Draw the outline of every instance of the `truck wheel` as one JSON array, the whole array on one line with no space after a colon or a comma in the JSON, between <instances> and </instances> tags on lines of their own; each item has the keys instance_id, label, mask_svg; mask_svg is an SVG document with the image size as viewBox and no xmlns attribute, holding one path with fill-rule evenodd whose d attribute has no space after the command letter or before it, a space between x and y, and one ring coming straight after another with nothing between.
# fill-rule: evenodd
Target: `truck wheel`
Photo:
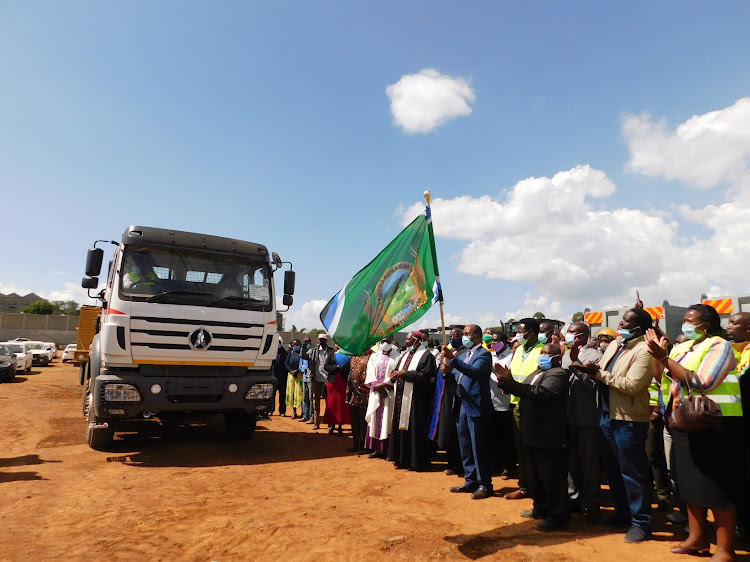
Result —
<instances>
[{"instance_id":1,"label":"truck wheel","mask_svg":"<svg viewBox=\"0 0 750 562\"><path fill-rule=\"evenodd\" d=\"M82 412L84 418L88 419L89 404L90 396L90 390L89 381L87 380L83 383L82 396Z\"/></svg>"},{"instance_id":2,"label":"truck wheel","mask_svg":"<svg viewBox=\"0 0 750 562\"><path fill-rule=\"evenodd\" d=\"M84 386L89 378L89 361L81 364L79 368L79 383Z\"/></svg>"},{"instance_id":3,"label":"truck wheel","mask_svg":"<svg viewBox=\"0 0 750 562\"><path fill-rule=\"evenodd\" d=\"M256 425L257 419L256 415L252 415L245 412L231 412L224 415L225 425L230 436L234 439L249 439L254 432Z\"/></svg>"},{"instance_id":4,"label":"truck wheel","mask_svg":"<svg viewBox=\"0 0 750 562\"><path fill-rule=\"evenodd\" d=\"M114 436L114 430L110 427L96 427L101 421L94 415L93 398L89 391L88 396L87 418L88 422L86 437L86 442L92 449L100 451L105 451L111 446ZM86 384L85 388L89 387Z\"/></svg>"}]
</instances>

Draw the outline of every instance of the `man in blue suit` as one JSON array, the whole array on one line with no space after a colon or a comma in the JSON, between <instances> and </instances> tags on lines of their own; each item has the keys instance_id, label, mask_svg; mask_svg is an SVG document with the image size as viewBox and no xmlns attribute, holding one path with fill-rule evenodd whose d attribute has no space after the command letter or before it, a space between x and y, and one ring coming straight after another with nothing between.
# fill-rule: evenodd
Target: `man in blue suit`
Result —
<instances>
[{"instance_id":1,"label":"man in blue suit","mask_svg":"<svg viewBox=\"0 0 750 562\"><path fill-rule=\"evenodd\" d=\"M491 457L489 447L489 425L493 410L490 391L490 375L492 371L492 356L482 345L482 329L478 326L473 324L465 327L462 338L463 344L468 350L461 360L455 356L451 349L444 347L444 370L453 369L456 373L457 382L456 403L458 410L458 436L465 478L465 482L460 486L451 488L450 491L456 493L471 493L473 499L483 499L493 495L491 476Z\"/></svg>"}]
</instances>

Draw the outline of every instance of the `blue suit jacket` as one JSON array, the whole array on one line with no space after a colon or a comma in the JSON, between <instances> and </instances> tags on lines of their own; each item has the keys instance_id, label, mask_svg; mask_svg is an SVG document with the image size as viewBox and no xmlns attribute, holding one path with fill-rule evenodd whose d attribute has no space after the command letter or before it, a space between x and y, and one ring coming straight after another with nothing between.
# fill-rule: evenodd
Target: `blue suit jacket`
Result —
<instances>
[{"instance_id":1,"label":"blue suit jacket","mask_svg":"<svg viewBox=\"0 0 750 562\"><path fill-rule=\"evenodd\" d=\"M490 390L490 375L492 371L492 356L484 347L480 346L467 363L458 358L454 358L451 362L451 367L463 375L460 379L460 386L461 406L469 416L476 417L493 413Z\"/></svg>"}]
</instances>

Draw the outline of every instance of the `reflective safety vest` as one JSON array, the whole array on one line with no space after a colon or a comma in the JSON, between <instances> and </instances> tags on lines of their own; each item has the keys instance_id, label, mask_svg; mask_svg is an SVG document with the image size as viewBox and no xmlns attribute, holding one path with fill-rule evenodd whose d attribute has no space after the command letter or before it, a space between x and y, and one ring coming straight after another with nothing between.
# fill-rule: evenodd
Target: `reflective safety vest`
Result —
<instances>
[{"instance_id":1,"label":"reflective safety vest","mask_svg":"<svg viewBox=\"0 0 750 562\"><path fill-rule=\"evenodd\" d=\"M660 385L657 381L653 381L649 387L649 406L654 407L659 405L659 399Z\"/></svg>"},{"instance_id":2,"label":"reflective safety vest","mask_svg":"<svg viewBox=\"0 0 750 562\"><path fill-rule=\"evenodd\" d=\"M514 380L522 384L527 377L535 372L539 369L538 363L538 359L541 354L543 344L537 343L530 351L524 360L524 346L519 345L516 349L510 364L510 371ZM520 398L515 395L511 395L511 404L520 404Z\"/></svg>"},{"instance_id":3,"label":"reflective safety vest","mask_svg":"<svg viewBox=\"0 0 750 562\"><path fill-rule=\"evenodd\" d=\"M750 363L750 343L744 342L740 344L732 344L736 361L737 361L737 373L741 373L747 368ZM735 345L742 345L742 348L738 349Z\"/></svg>"},{"instance_id":4,"label":"reflective safety vest","mask_svg":"<svg viewBox=\"0 0 750 562\"><path fill-rule=\"evenodd\" d=\"M145 274L145 279L138 274L135 270L128 273L131 283L135 284L140 283L153 286L156 281L156 277L153 272L149 271Z\"/></svg>"},{"instance_id":5,"label":"reflective safety vest","mask_svg":"<svg viewBox=\"0 0 750 562\"><path fill-rule=\"evenodd\" d=\"M721 407L723 416L743 416L739 380L735 367L722 381L706 394L709 397ZM670 358L678 362L686 369L695 373L716 341L721 340L725 346L730 344L716 335L705 339L703 342L697 343L690 341L675 346L670 354ZM662 394L665 406L668 407L673 397L672 380L666 376L669 371L665 370L662 376ZM685 385L681 383L683 396L688 395Z\"/></svg>"}]
</instances>

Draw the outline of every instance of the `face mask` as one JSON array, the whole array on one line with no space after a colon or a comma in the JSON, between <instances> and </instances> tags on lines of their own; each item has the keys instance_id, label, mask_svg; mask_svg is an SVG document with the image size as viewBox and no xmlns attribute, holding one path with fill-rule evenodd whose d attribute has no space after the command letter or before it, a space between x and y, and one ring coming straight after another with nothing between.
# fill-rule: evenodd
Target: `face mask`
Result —
<instances>
[{"instance_id":1,"label":"face mask","mask_svg":"<svg viewBox=\"0 0 750 562\"><path fill-rule=\"evenodd\" d=\"M492 336L490 335L484 335L482 339L484 343L485 343L489 345L492 341Z\"/></svg>"},{"instance_id":2,"label":"face mask","mask_svg":"<svg viewBox=\"0 0 750 562\"><path fill-rule=\"evenodd\" d=\"M505 347L505 346L504 342L499 342L492 344L491 348L497 353L501 352Z\"/></svg>"},{"instance_id":3,"label":"face mask","mask_svg":"<svg viewBox=\"0 0 750 562\"><path fill-rule=\"evenodd\" d=\"M279 343L278 346L279 350L280 349L283 347L282 343Z\"/></svg>"},{"instance_id":4,"label":"face mask","mask_svg":"<svg viewBox=\"0 0 750 562\"><path fill-rule=\"evenodd\" d=\"M548 343L548 335L545 333L540 333L538 336L538 342L542 344L544 344Z\"/></svg>"},{"instance_id":5,"label":"face mask","mask_svg":"<svg viewBox=\"0 0 750 562\"><path fill-rule=\"evenodd\" d=\"M600 349L601 347L602 352L606 350L610 342L605 342L603 341L599 343Z\"/></svg>"},{"instance_id":6,"label":"face mask","mask_svg":"<svg viewBox=\"0 0 750 562\"><path fill-rule=\"evenodd\" d=\"M464 346L468 348L473 347L473 343L471 337L466 335L465 335L463 336L462 337L462 342Z\"/></svg>"},{"instance_id":7,"label":"face mask","mask_svg":"<svg viewBox=\"0 0 750 562\"><path fill-rule=\"evenodd\" d=\"M634 330L628 329L618 329L618 335L620 335L624 340L628 340L632 339L635 335Z\"/></svg>"},{"instance_id":8,"label":"face mask","mask_svg":"<svg viewBox=\"0 0 750 562\"><path fill-rule=\"evenodd\" d=\"M527 338L525 333L523 336L518 337L518 340L517 340L521 346L525 346L528 342L528 336Z\"/></svg>"},{"instance_id":9,"label":"face mask","mask_svg":"<svg viewBox=\"0 0 750 562\"><path fill-rule=\"evenodd\" d=\"M381 350L385 352L387 352L391 351L392 347L393 347L391 343L385 343L385 342L381 344Z\"/></svg>"},{"instance_id":10,"label":"face mask","mask_svg":"<svg viewBox=\"0 0 750 562\"><path fill-rule=\"evenodd\" d=\"M571 346L572 346L575 340L575 335L573 334L567 333L565 336L565 341L566 345Z\"/></svg>"},{"instance_id":11,"label":"face mask","mask_svg":"<svg viewBox=\"0 0 750 562\"><path fill-rule=\"evenodd\" d=\"M690 339L695 341L701 338L703 334L698 332L697 329L700 325L697 326L689 324L683 324L681 328L684 335Z\"/></svg>"},{"instance_id":12,"label":"face mask","mask_svg":"<svg viewBox=\"0 0 750 562\"><path fill-rule=\"evenodd\" d=\"M299 352L301 348L299 347L301 346L294 346L293 350L296 352Z\"/></svg>"},{"instance_id":13,"label":"face mask","mask_svg":"<svg viewBox=\"0 0 750 562\"><path fill-rule=\"evenodd\" d=\"M463 344L462 339L451 339L450 341L450 345L455 349L459 349Z\"/></svg>"},{"instance_id":14,"label":"face mask","mask_svg":"<svg viewBox=\"0 0 750 562\"><path fill-rule=\"evenodd\" d=\"M539 367L543 370L549 370L552 366L552 359L558 355L552 356L540 355L538 359L538 363Z\"/></svg>"}]
</instances>

